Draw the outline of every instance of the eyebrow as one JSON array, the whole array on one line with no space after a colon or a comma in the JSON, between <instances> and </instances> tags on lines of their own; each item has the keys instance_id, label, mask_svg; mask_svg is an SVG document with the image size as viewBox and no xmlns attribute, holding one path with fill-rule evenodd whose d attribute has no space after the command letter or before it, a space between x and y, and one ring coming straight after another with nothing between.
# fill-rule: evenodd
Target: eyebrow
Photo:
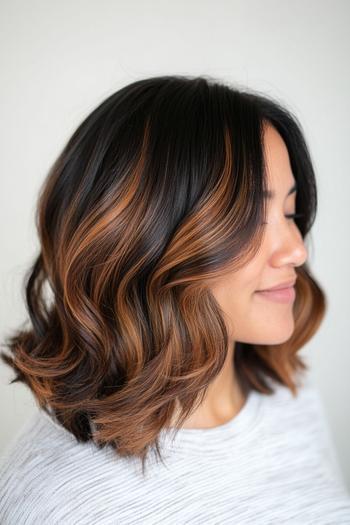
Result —
<instances>
[{"instance_id":1,"label":"eyebrow","mask_svg":"<svg viewBox=\"0 0 350 525\"><path fill-rule=\"evenodd\" d=\"M263 192L263 197L269 199L273 199L275 196L275 192L273 191L269 191L269 190ZM293 186L290 189L287 194L287 196L297 191L297 183L295 182Z\"/></svg>"}]
</instances>

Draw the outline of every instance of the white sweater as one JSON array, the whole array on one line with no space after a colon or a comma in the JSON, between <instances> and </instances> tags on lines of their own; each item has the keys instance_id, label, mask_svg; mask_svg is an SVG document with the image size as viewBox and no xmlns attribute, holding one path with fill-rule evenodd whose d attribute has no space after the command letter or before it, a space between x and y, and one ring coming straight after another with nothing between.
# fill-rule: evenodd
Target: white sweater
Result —
<instances>
[{"instance_id":1,"label":"white sweater","mask_svg":"<svg viewBox=\"0 0 350 525\"><path fill-rule=\"evenodd\" d=\"M251 392L243 408L231 421L217 427L205 429L181 429L174 441L163 430L160 439L166 466L159 462L151 454L144 479L139 462L118 457L111 448L99 450L93 443L79 443L73 436L40 410L29 419L2 454L0 472L0 525L116 525L138 524L143 525L221 524L250 525L288 524L301 525L335 525L350 524L350 501L338 463L325 414L317 389L309 381L294 399L286 387L272 383L277 391L271 396Z\"/></svg>"}]
</instances>

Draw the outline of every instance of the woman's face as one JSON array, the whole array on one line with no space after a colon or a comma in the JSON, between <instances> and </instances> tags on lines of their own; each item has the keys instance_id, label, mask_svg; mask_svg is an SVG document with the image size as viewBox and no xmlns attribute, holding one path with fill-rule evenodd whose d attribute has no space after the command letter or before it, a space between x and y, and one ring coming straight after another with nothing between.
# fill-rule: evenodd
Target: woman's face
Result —
<instances>
[{"instance_id":1,"label":"woman's face","mask_svg":"<svg viewBox=\"0 0 350 525\"><path fill-rule=\"evenodd\" d=\"M289 339L294 330L293 305L294 301L283 303L272 300L258 293L257 290L263 290L296 278L295 266L302 265L307 258L307 251L300 232L294 220L285 216L295 213L296 192L287 195L295 182L289 161L288 151L279 133L270 125L265 128L264 146L268 175L268 188L275 196L268 200L267 222L262 243L255 257L239 270L223 277L211 287L214 296L230 322L229 333L231 340L255 344L280 344Z\"/></svg>"}]
</instances>

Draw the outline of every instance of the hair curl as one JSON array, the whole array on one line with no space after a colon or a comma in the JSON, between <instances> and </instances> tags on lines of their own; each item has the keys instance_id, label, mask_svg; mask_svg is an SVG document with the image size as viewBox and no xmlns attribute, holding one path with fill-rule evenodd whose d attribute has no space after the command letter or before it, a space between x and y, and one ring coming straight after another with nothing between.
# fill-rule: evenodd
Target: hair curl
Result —
<instances>
[{"instance_id":1,"label":"hair curl","mask_svg":"<svg viewBox=\"0 0 350 525\"><path fill-rule=\"evenodd\" d=\"M256 253L263 234L261 225L266 216L266 177L263 148L263 124L270 123L279 132L288 149L292 171L297 182L296 223L304 240L315 220L317 201L315 175L301 125L292 112L280 103L257 92L241 89L207 77L188 77L178 75L153 77L135 81L111 95L86 117L73 134L52 166L41 188L36 209L36 225L40 242L40 251L25 276L25 295L31 326L18 329L7 338L6 345L13 356L1 352L1 359L16 372L15 381L27 384L40 407L82 442L91 440L100 448L110 444L120 456L141 458L143 472L148 451L154 446L162 461L157 434L169 424L178 399L182 411L178 421L179 426L205 394L208 385L220 371L227 355L228 335L223 314L208 286L211 279L242 266ZM253 389L269 395L274 391L266 380L268 376L297 393L296 375L309 367L296 352L315 334L325 313L325 295L306 263L297 269L296 298L293 307L295 330L288 342L279 345L235 344L234 365L242 388L246 393Z\"/></svg>"}]
</instances>

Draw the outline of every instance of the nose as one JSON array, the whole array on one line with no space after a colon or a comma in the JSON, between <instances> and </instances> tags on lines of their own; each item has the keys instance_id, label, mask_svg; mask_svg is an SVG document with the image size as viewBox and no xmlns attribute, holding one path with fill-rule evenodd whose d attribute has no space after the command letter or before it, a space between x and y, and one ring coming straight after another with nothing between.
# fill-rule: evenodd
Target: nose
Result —
<instances>
[{"instance_id":1,"label":"nose","mask_svg":"<svg viewBox=\"0 0 350 525\"><path fill-rule=\"evenodd\" d=\"M291 225L289 224L286 228L282 228L280 237L278 242L274 245L274 249L271 258L271 264L275 266L287 265L300 266L305 263L308 257L308 252L301 234L295 223Z\"/></svg>"}]
</instances>

